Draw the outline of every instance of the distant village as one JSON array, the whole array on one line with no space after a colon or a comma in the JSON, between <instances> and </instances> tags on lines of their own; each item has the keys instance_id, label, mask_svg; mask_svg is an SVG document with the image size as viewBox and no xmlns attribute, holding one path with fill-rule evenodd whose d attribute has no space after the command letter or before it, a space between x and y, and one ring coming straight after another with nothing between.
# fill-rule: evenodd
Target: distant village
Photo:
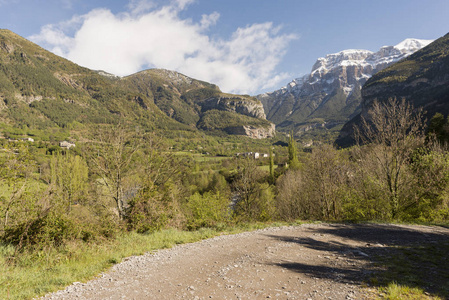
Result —
<instances>
[{"instance_id":1,"label":"distant village","mask_svg":"<svg viewBox=\"0 0 449 300\"><path fill-rule=\"evenodd\" d=\"M76 146L76 144L71 142L65 141L66 140L58 142L59 146L63 149L67 149L67 150ZM14 139L8 138L7 141L10 142L28 142L33 143L36 141L32 138L30 137L26 137L24 138L18 139ZM5 137L0 137L0 138L5 139Z\"/></svg>"},{"instance_id":2,"label":"distant village","mask_svg":"<svg viewBox=\"0 0 449 300\"><path fill-rule=\"evenodd\" d=\"M244 153L236 153L236 156L250 157L256 159L262 158L266 158L269 157L269 154L256 152L248 152Z\"/></svg>"}]
</instances>

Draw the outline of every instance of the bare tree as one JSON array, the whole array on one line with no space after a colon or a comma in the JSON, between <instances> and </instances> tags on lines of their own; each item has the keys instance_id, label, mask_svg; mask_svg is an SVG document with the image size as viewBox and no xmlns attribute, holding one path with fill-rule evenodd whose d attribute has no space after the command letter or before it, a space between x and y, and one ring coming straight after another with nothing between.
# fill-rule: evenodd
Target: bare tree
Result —
<instances>
[{"instance_id":1,"label":"bare tree","mask_svg":"<svg viewBox=\"0 0 449 300\"><path fill-rule=\"evenodd\" d=\"M123 123L119 123L117 126L104 128L98 132L97 140L88 146L88 152L89 160L100 178L102 179L101 182L106 188L110 197L114 200L119 217L122 221L125 215L125 184L127 177L133 172L132 163L135 156L140 147L141 143L136 132L127 128Z\"/></svg>"},{"instance_id":2,"label":"bare tree","mask_svg":"<svg viewBox=\"0 0 449 300\"><path fill-rule=\"evenodd\" d=\"M301 218L307 218L309 202L306 199L304 192L304 187L302 171L298 170L289 170L277 179L276 185L278 192L276 199L276 208L280 218L283 220L293 220Z\"/></svg>"},{"instance_id":3,"label":"bare tree","mask_svg":"<svg viewBox=\"0 0 449 300\"><path fill-rule=\"evenodd\" d=\"M138 192L128 203L126 219L127 217L128 227L143 232L150 230L159 229L166 225L170 225L177 226L184 221L180 206L180 199L185 198L184 191L181 181L181 175L185 168L186 162L171 153L162 151L163 145L162 139L153 134L146 134L143 143L142 156L136 169L138 172L136 179L139 183Z\"/></svg>"},{"instance_id":4,"label":"bare tree","mask_svg":"<svg viewBox=\"0 0 449 300\"><path fill-rule=\"evenodd\" d=\"M309 213L312 217L329 220L340 218L342 197L341 193L344 188L348 174L348 168L341 157L341 153L329 145L324 144L312 150L312 154L307 162L304 173L304 191L307 195L310 209Z\"/></svg>"},{"instance_id":5,"label":"bare tree","mask_svg":"<svg viewBox=\"0 0 449 300\"><path fill-rule=\"evenodd\" d=\"M239 166L239 171L232 184L232 189L235 194L237 200L234 208L234 212L250 220L254 220L259 216L261 208L259 202L260 194L264 188L260 182L263 177L262 171L260 170L252 159L247 158L241 160L241 164Z\"/></svg>"},{"instance_id":6,"label":"bare tree","mask_svg":"<svg viewBox=\"0 0 449 300\"><path fill-rule=\"evenodd\" d=\"M390 98L387 102L382 103L375 101L371 109L368 111L367 118L362 118L362 124L360 128L355 128L359 144L358 151L360 166L370 173L378 183L378 187L384 191L389 200L391 217L395 219L407 200L407 188L410 181L408 165L411 155L414 150L424 144L425 138L424 131L425 123L422 109L414 109L413 106L404 99L400 101L394 98ZM366 146L360 148L360 144L365 144Z\"/></svg>"}]
</instances>

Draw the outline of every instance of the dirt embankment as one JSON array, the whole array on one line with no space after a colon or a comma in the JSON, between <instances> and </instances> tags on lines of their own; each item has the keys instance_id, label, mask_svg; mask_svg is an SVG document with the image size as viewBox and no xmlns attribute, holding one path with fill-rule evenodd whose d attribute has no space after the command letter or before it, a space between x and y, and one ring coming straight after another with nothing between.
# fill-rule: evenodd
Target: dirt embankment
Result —
<instances>
[{"instance_id":1,"label":"dirt embankment","mask_svg":"<svg viewBox=\"0 0 449 300\"><path fill-rule=\"evenodd\" d=\"M252 232L214 238L191 244L181 245L154 253L128 258L94 280L84 283L75 283L62 291L47 295L44 299L260 299L264 298L281 299L361 299L369 298L368 291L364 286L366 281L374 272L376 258L387 255L397 246L417 245L449 239L449 230L437 227L385 225L362 225L308 224L299 226L266 229Z\"/></svg>"}]
</instances>

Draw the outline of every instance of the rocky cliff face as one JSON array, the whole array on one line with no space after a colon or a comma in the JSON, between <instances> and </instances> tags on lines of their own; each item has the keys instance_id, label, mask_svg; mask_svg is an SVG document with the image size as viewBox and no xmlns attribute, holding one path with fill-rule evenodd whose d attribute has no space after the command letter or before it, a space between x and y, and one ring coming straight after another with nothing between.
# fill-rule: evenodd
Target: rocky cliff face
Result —
<instances>
[{"instance_id":1,"label":"rocky cliff face","mask_svg":"<svg viewBox=\"0 0 449 300\"><path fill-rule=\"evenodd\" d=\"M153 99L155 104L168 116L184 124L204 130L221 130L233 134L246 135L252 137L268 137L271 133L264 133L265 126L259 126L260 123L264 125L271 124L266 119L262 103L254 97L222 93L216 85L194 79L174 71L155 69L140 72L122 79L120 83L136 92L140 92ZM228 127L242 128L239 130L227 130ZM259 133L251 132L257 128L261 128Z\"/></svg>"},{"instance_id":2,"label":"rocky cliff face","mask_svg":"<svg viewBox=\"0 0 449 300\"><path fill-rule=\"evenodd\" d=\"M266 119L263 106L261 102L247 97L234 96L230 97L223 96L221 97L215 97L204 100L200 105L203 111L206 111L212 109L234 112L256 118Z\"/></svg>"},{"instance_id":3,"label":"rocky cliff face","mask_svg":"<svg viewBox=\"0 0 449 300\"><path fill-rule=\"evenodd\" d=\"M226 128L225 131L230 134L247 136L251 138L258 139L270 138L275 136L275 126L274 124L270 124L270 126L266 127L261 127L263 126L258 127L249 125L249 126L245 125L241 126L231 127Z\"/></svg>"},{"instance_id":4,"label":"rocky cliff face","mask_svg":"<svg viewBox=\"0 0 449 300\"><path fill-rule=\"evenodd\" d=\"M367 118L367 113L375 100L382 102L392 98L400 99L404 98L415 107L423 107L427 114L428 120L437 112L443 113L447 116L449 113L449 33L429 45L404 59L377 73L370 78L363 87L361 93L363 99L361 103L361 112L348 122L344 126L336 143L339 146L349 146L354 142L353 137L353 126L360 124L361 117Z\"/></svg>"},{"instance_id":5,"label":"rocky cliff face","mask_svg":"<svg viewBox=\"0 0 449 300\"><path fill-rule=\"evenodd\" d=\"M426 40L407 39L395 46L386 46L375 52L364 50L346 50L320 58L315 63L310 74L294 80L280 90L256 96L264 105L267 118L277 124L279 129L289 130L295 129L299 134L303 126L312 123L319 123L342 124L359 111L361 99L360 90L364 83L374 74L388 66L406 57L430 43L432 41Z\"/></svg>"}]
</instances>

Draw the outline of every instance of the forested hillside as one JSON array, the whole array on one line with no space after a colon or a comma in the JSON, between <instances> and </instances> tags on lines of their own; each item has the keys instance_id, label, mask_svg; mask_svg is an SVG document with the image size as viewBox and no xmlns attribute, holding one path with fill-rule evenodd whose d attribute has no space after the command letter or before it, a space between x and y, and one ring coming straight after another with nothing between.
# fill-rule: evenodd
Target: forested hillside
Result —
<instances>
[{"instance_id":1,"label":"forested hillside","mask_svg":"<svg viewBox=\"0 0 449 300\"><path fill-rule=\"evenodd\" d=\"M148 70L124 78L120 78L104 72L89 70L51 53L7 30L0 30L0 105L1 109L0 116L4 123L12 127L27 128L46 131L50 128L59 131L65 129L83 130L83 125L96 124L116 124L119 118L125 118L128 122L145 130L182 130L195 131L199 128L208 131L215 130L233 133L226 129L228 124L221 124L222 117L217 118L213 125L202 119L208 115L207 111L214 110L221 112L231 112L236 126L251 126L267 132L270 137L275 136L270 122L266 121L262 106L259 101L248 96L228 95L224 94L214 85L196 80L172 71L160 70ZM10 127L3 130L10 131Z\"/></svg>"}]
</instances>

